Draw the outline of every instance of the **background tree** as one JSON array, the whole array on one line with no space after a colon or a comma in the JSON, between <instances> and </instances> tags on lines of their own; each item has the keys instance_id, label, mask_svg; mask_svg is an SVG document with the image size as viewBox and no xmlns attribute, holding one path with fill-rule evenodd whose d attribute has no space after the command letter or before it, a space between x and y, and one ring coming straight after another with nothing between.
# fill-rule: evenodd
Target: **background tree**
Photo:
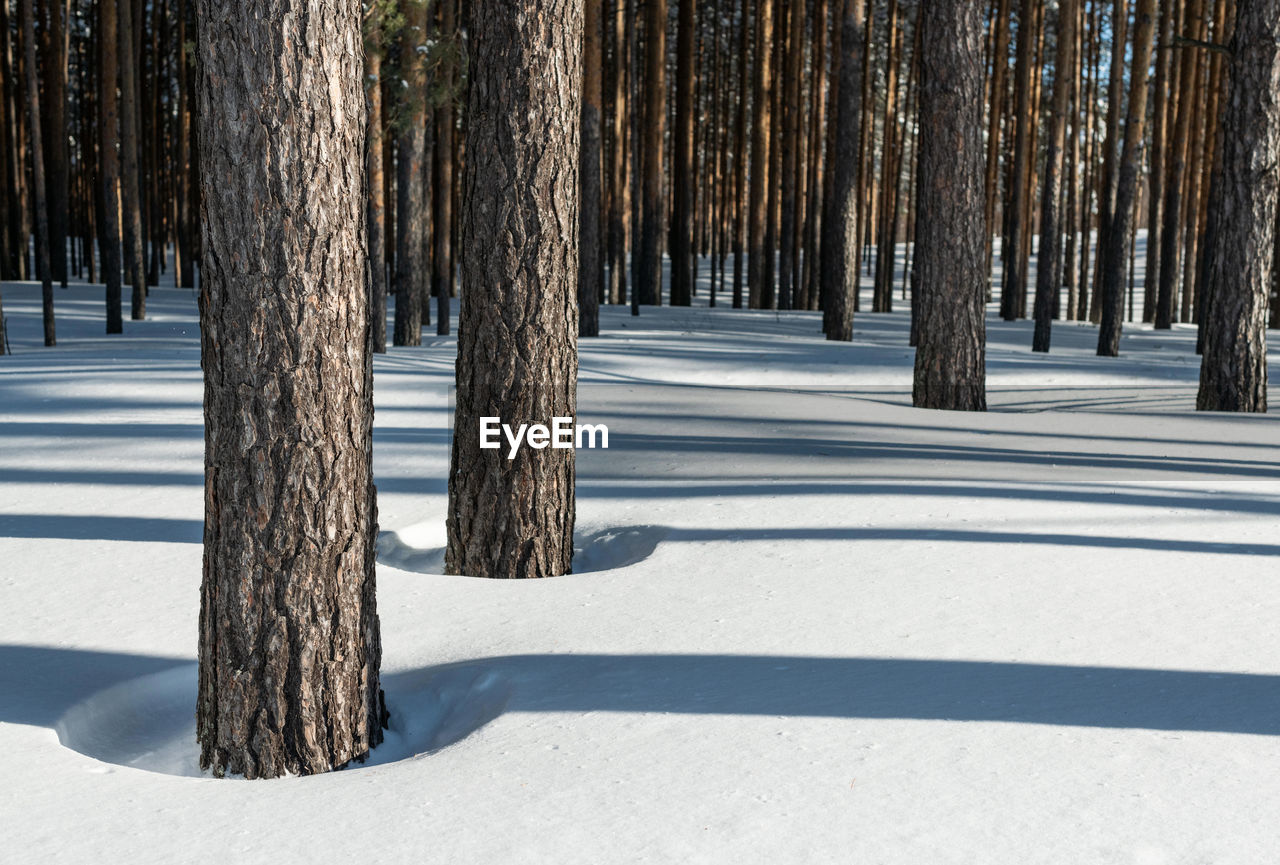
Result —
<instances>
[{"instance_id":1,"label":"background tree","mask_svg":"<svg viewBox=\"0 0 1280 865\"><path fill-rule=\"evenodd\" d=\"M666 40L667 0L646 0L645 35L645 82L640 91L643 95L643 116L641 127L643 150L639 248L633 288L640 304L660 304L662 288L662 238L665 232L665 197L663 175L666 120Z\"/></svg>"},{"instance_id":2,"label":"background tree","mask_svg":"<svg viewBox=\"0 0 1280 865\"><path fill-rule=\"evenodd\" d=\"M428 281L427 243L428 217L425 183L426 63L427 0L401 0L403 23L400 33L400 73L404 83L397 120L398 131L396 144L397 164L396 298L393 344L397 346L420 346L423 321L423 297Z\"/></svg>"},{"instance_id":3,"label":"background tree","mask_svg":"<svg viewBox=\"0 0 1280 865\"><path fill-rule=\"evenodd\" d=\"M982 106L982 21L979 5L968 0L923 0L920 11L923 51L921 80L918 226L916 268L919 291L919 343L916 351L913 400L916 407L985 411L985 320L984 159L976 144L981 140Z\"/></svg>"},{"instance_id":4,"label":"background tree","mask_svg":"<svg viewBox=\"0 0 1280 865\"><path fill-rule=\"evenodd\" d=\"M46 181L44 169L39 88L35 48L34 13L32 0L20 0L22 21L28 110L36 234L35 241L38 274L42 284L42 315L45 346L55 346L56 342L48 229L48 214L46 202Z\"/></svg>"},{"instance_id":5,"label":"background tree","mask_svg":"<svg viewBox=\"0 0 1280 865\"><path fill-rule=\"evenodd\" d=\"M463 171L462 252L463 290L460 304L456 410L449 484L447 572L482 577L522 578L559 575L570 571L573 552L575 462L573 449L522 449L512 461L499 451L479 449L479 418L493 415L507 422L551 423L554 417L575 415L577 368L578 177L582 34L582 5L574 0L521 0L517 10L498 0L473 0L468 9L473 74L468 99L468 157Z\"/></svg>"},{"instance_id":6,"label":"background tree","mask_svg":"<svg viewBox=\"0 0 1280 865\"><path fill-rule=\"evenodd\" d=\"M828 217L822 222L821 263L821 280L824 309L828 309L826 336L830 340L851 341L854 308L858 286L857 250L859 239L857 184L857 151L861 140L864 0L842 0L841 39L838 52L838 77L835 115L836 133L833 140L837 149L832 154L832 184Z\"/></svg>"},{"instance_id":7,"label":"background tree","mask_svg":"<svg viewBox=\"0 0 1280 865\"><path fill-rule=\"evenodd\" d=\"M140 193L137 92L136 71L136 47L133 35L133 3L129 0L117 0L120 80L120 114L119 119L121 228L125 271L132 289L131 298L131 319L144 320L146 290ZM104 82L104 86L112 86L112 82Z\"/></svg>"},{"instance_id":8,"label":"background tree","mask_svg":"<svg viewBox=\"0 0 1280 865\"><path fill-rule=\"evenodd\" d=\"M291 0L199 0L199 112L203 157L204 264L201 288L201 332L206 395L205 553L201 597L197 726L202 768L254 778L323 772L362 758L381 741L386 716L379 681L380 645L375 600L376 497L372 479L372 373L366 278L363 58L349 47L361 43L359 0L336 0L300 7Z\"/></svg>"},{"instance_id":9,"label":"background tree","mask_svg":"<svg viewBox=\"0 0 1280 865\"><path fill-rule=\"evenodd\" d=\"M122 333L122 295L119 219L117 206L119 167L116 145L118 130L118 114L115 82L117 78L117 3L129 0L98 0L98 32L102 35L98 42L101 63L99 79L101 86L99 113L99 130L100 182L98 199L102 214L99 237L106 299L106 333L111 334Z\"/></svg>"},{"instance_id":10,"label":"background tree","mask_svg":"<svg viewBox=\"0 0 1280 865\"><path fill-rule=\"evenodd\" d=\"M694 164L695 58L696 0L678 0L679 8L677 35L676 102L672 196L671 288L670 301L673 306L687 306L691 304L695 269L694 246L693 200L696 183Z\"/></svg>"},{"instance_id":11,"label":"background tree","mask_svg":"<svg viewBox=\"0 0 1280 865\"><path fill-rule=\"evenodd\" d=\"M1239 0L1230 52L1229 90L1223 117L1221 171L1213 190L1211 206L1215 228L1208 273L1212 301L1208 307L1197 410L1266 412L1267 408L1266 313L1274 261L1277 212L1277 166L1280 162L1280 0Z\"/></svg>"},{"instance_id":12,"label":"background tree","mask_svg":"<svg viewBox=\"0 0 1280 865\"><path fill-rule=\"evenodd\" d=\"M601 0L584 0L584 30L580 173L581 178L579 271L578 275L579 337L599 336L599 299L603 289L603 262L601 241L602 175L601 129L602 125L602 65Z\"/></svg>"}]
</instances>

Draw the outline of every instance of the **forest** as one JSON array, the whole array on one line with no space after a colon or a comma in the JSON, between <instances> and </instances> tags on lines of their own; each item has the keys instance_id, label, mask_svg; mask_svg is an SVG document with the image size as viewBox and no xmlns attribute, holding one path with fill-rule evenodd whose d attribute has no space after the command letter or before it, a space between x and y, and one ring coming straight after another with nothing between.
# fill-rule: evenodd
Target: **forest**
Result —
<instances>
[{"instance_id":1,"label":"forest","mask_svg":"<svg viewBox=\"0 0 1280 865\"><path fill-rule=\"evenodd\" d=\"M1280 327L1280 0L0 0L0 610L0 764L9 780L0 813L30 861L310 861L363 856L483 861L1265 862L1280 711L1280 648L1271 637L1280 437L1268 409L1269 333Z\"/></svg>"}]
</instances>

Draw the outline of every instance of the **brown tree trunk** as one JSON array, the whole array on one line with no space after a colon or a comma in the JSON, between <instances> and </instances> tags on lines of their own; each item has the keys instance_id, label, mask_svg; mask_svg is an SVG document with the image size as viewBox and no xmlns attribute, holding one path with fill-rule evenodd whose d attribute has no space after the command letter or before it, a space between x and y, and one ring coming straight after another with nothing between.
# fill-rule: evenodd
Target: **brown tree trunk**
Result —
<instances>
[{"instance_id":1,"label":"brown tree trunk","mask_svg":"<svg viewBox=\"0 0 1280 865\"><path fill-rule=\"evenodd\" d=\"M781 107L782 111L780 209L780 235L778 307L786 311L793 307L793 280L795 237L797 231L796 208L797 190L796 173L800 158L799 149L801 103L801 80L804 52L803 38L804 34L805 6L803 0L791 0L788 32L785 41Z\"/></svg>"},{"instance_id":2,"label":"brown tree trunk","mask_svg":"<svg viewBox=\"0 0 1280 865\"><path fill-rule=\"evenodd\" d=\"M102 208L100 238L102 266L106 300L106 333L111 334L122 333L121 282L121 256L118 209L117 205L119 172L116 146L118 121L116 86L117 74L117 3L129 0L100 0L98 18L100 65L99 151L101 163L99 197Z\"/></svg>"},{"instance_id":3,"label":"brown tree trunk","mask_svg":"<svg viewBox=\"0 0 1280 865\"><path fill-rule=\"evenodd\" d=\"M187 36L187 0L178 0L177 62L178 68L178 134L176 174L177 199L177 217L175 251L176 260L175 267L178 287L192 287L194 283L192 236L195 232L190 215L192 194L191 177L191 148L190 143L191 114L188 99L188 60L186 40Z\"/></svg>"},{"instance_id":4,"label":"brown tree trunk","mask_svg":"<svg viewBox=\"0 0 1280 865\"><path fill-rule=\"evenodd\" d=\"M903 42L898 0L889 0L886 36L886 79L885 102L882 122L880 180L878 203L877 248L872 311L889 313L892 309L892 287L895 258L895 198L901 169L898 150L897 112L900 70L903 52Z\"/></svg>"},{"instance_id":5,"label":"brown tree trunk","mask_svg":"<svg viewBox=\"0 0 1280 865\"><path fill-rule=\"evenodd\" d=\"M367 148L368 196L369 283L372 350L376 353L386 353L387 276L385 238L384 154L382 83L383 44L382 13L380 7L375 7L369 16L365 42L365 91L368 114Z\"/></svg>"},{"instance_id":6,"label":"brown tree trunk","mask_svg":"<svg viewBox=\"0 0 1280 865\"><path fill-rule=\"evenodd\" d=\"M49 28L47 32L45 66L45 103L49 110L44 119L47 134L43 139L46 148L48 235L50 259L53 269L52 277L65 288L67 284L67 247L69 196L69 170L66 114L67 96L67 6L64 0L47 0Z\"/></svg>"},{"instance_id":7,"label":"brown tree trunk","mask_svg":"<svg viewBox=\"0 0 1280 865\"><path fill-rule=\"evenodd\" d=\"M748 308L759 309L765 295L766 269L766 238L768 219L768 186L770 155L771 106L774 83L771 67L773 38L773 14L774 0L756 0L755 66L753 72L753 104L751 136L750 181L748 213Z\"/></svg>"},{"instance_id":8,"label":"brown tree trunk","mask_svg":"<svg viewBox=\"0 0 1280 865\"><path fill-rule=\"evenodd\" d=\"M1144 271L1144 289L1143 322L1154 322L1156 314L1160 261L1161 216L1164 193L1163 189L1169 121L1173 112L1170 106L1176 104L1170 97L1170 75L1174 65L1174 54L1172 42L1175 11L1173 2L1165 2L1160 9L1159 26L1156 54L1156 76L1152 91L1153 105L1153 124L1148 176L1148 208L1146 261Z\"/></svg>"},{"instance_id":9,"label":"brown tree trunk","mask_svg":"<svg viewBox=\"0 0 1280 865\"><path fill-rule=\"evenodd\" d=\"M696 0L678 0L677 57L673 181L673 200L671 238L671 278L670 301L673 306L687 306L691 304L694 275L693 198L696 181L694 169L694 115Z\"/></svg>"},{"instance_id":10,"label":"brown tree trunk","mask_svg":"<svg viewBox=\"0 0 1280 865\"><path fill-rule=\"evenodd\" d=\"M580 170L581 184L579 210L580 239L578 274L579 337L599 336L599 300L603 287L603 262L601 240L602 190L601 152L602 98L601 0L584 0L584 27ZM673 283L673 304L675 288Z\"/></svg>"},{"instance_id":11,"label":"brown tree trunk","mask_svg":"<svg viewBox=\"0 0 1280 865\"><path fill-rule=\"evenodd\" d=\"M198 0L199 114L203 166L201 317L206 429L204 562L200 624L197 730L203 768L255 778L324 772L363 758L381 741L386 715L379 682L380 642L375 600L376 493L372 480L372 371L366 270L363 59L359 53L361 8L357 0L329 0L300 7L291 0Z\"/></svg>"},{"instance_id":12,"label":"brown tree trunk","mask_svg":"<svg viewBox=\"0 0 1280 865\"><path fill-rule=\"evenodd\" d=\"M1120 161L1113 209L1100 266L1103 272L1103 304L1097 351L1098 356L1117 356L1123 323L1125 294L1125 268L1129 259L1136 216L1141 155L1145 132L1148 70L1153 46L1156 0L1138 0L1135 13L1129 95L1125 126L1125 138Z\"/></svg>"},{"instance_id":13,"label":"brown tree trunk","mask_svg":"<svg viewBox=\"0 0 1280 865\"><path fill-rule=\"evenodd\" d=\"M661 304L662 280L662 254L665 208L663 181L664 147L667 114L666 103L666 46L667 0L647 0L645 27L645 62L643 119L641 125L643 154L638 271L633 288L640 304L652 305Z\"/></svg>"},{"instance_id":14,"label":"brown tree trunk","mask_svg":"<svg viewBox=\"0 0 1280 865\"><path fill-rule=\"evenodd\" d=\"M37 258L37 268L42 284L42 315L45 346L55 346L56 342L49 244L48 213L46 202L46 183L41 130L40 99L35 47L34 13L32 0L19 0L23 30L24 66L27 95L35 222L35 246Z\"/></svg>"},{"instance_id":15,"label":"brown tree trunk","mask_svg":"<svg viewBox=\"0 0 1280 865\"><path fill-rule=\"evenodd\" d=\"M450 334L450 299L454 293L453 222L453 182L455 166L455 104L457 85L456 60L461 50L456 18L457 0L440 0L441 28L438 43L443 49L442 59L437 68L436 79L437 99L441 101L435 113L436 129L434 173L432 192L434 205L433 224L434 254L432 258L432 282L437 304L436 333L441 336Z\"/></svg>"},{"instance_id":16,"label":"brown tree trunk","mask_svg":"<svg viewBox=\"0 0 1280 865\"><path fill-rule=\"evenodd\" d=\"M405 83L401 105L400 127L397 138L397 207L395 305L393 344L397 346L420 346L423 320L423 297L428 281L426 246L428 213L425 187L425 60L419 48L427 42L427 0L402 0L400 9L404 19L400 42L401 75Z\"/></svg>"},{"instance_id":17,"label":"brown tree trunk","mask_svg":"<svg viewBox=\"0 0 1280 865\"><path fill-rule=\"evenodd\" d=\"M820 254L821 224L826 192L826 178L823 166L825 132L827 124L827 88L826 65L828 22L828 0L815 0L813 69L811 83L811 108L809 138L808 194L806 204L804 250L804 290L807 309L820 308ZM832 77L839 75L836 69Z\"/></svg>"},{"instance_id":18,"label":"brown tree trunk","mask_svg":"<svg viewBox=\"0 0 1280 865\"><path fill-rule=\"evenodd\" d=\"M999 195L998 181L1002 118L1007 86L1005 81L1008 65L1008 49L1010 38L1010 0L998 0L992 25L995 31L991 62L992 72L988 110L989 114L985 182L985 220L987 226L995 226L996 205ZM985 240L987 270L990 274L993 257L993 234L989 234Z\"/></svg>"},{"instance_id":19,"label":"brown tree trunk","mask_svg":"<svg viewBox=\"0 0 1280 865\"><path fill-rule=\"evenodd\" d=\"M611 65L613 114L612 119L612 148L610 154L611 178L608 217L609 269L609 301L614 304L625 304L627 293L627 254L630 247L627 229L631 198L630 174L627 170L629 118L631 107L628 89L630 58L628 47L626 6L623 0L614 0L614 19L611 25L614 51Z\"/></svg>"},{"instance_id":20,"label":"brown tree trunk","mask_svg":"<svg viewBox=\"0 0 1280 865\"><path fill-rule=\"evenodd\" d=\"M131 288L131 320L145 319L145 296L146 290L140 193L136 60L132 3L128 0L117 0L120 82L120 185L122 232L122 247L125 269Z\"/></svg>"},{"instance_id":21,"label":"brown tree trunk","mask_svg":"<svg viewBox=\"0 0 1280 865\"><path fill-rule=\"evenodd\" d=\"M824 316L827 340L851 341L858 283L859 207L858 154L862 137L863 108L862 104L865 37L863 30L865 14L864 0L842 0L841 37L834 60L834 71L838 78L833 116L836 127L833 150L829 155L832 179L830 203L822 227L820 276L824 307L830 313Z\"/></svg>"},{"instance_id":22,"label":"brown tree trunk","mask_svg":"<svg viewBox=\"0 0 1280 865\"><path fill-rule=\"evenodd\" d=\"M984 159L980 148L982 117L982 22L980 4L967 0L930 0L921 5L919 24L924 29L920 110L917 250L916 261L919 288L919 344L916 350L913 401L916 407L958 410L985 410L985 328Z\"/></svg>"},{"instance_id":23,"label":"brown tree trunk","mask_svg":"<svg viewBox=\"0 0 1280 865\"><path fill-rule=\"evenodd\" d=\"M558 575L569 572L574 548L574 449L523 447L511 460L504 449L480 449L480 418L497 416L504 424L541 423L575 415L577 367L578 176L582 33L582 5L571 0L521 0L518 13L496 0L473 0L469 7L472 66L468 108L468 153L463 174L462 247L463 287L459 323L456 408L449 487L447 572L482 577L520 578ZM510 230L512 214L521 214L519 231Z\"/></svg>"},{"instance_id":24,"label":"brown tree trunk","mask_svg":"<svg viewBox=\"0 0 1280 865\"><path fill-rule=\"evenodd\" d=\"M1212 219L1215 227L1210 266L1205 341L1197 403L1198 410L1265 412L1267 407L1266 309L1274 262L1277 204L1277 164L1280 160L1280 0L1239 0L1232 39L1228 91L1222 122L1220 173L1213 184Z\"/></svg>"},{"instance_id":25,"label":"brown tree trunk","mask_svg":"<svg viewBox=\"0 0 1280 865\"><path fill-rule=\"evenodd\" d=\"M1002 249L1004 272L1001 296L1001 317L1008 321L1016 320L1024 303L1028 276L1023 265L1022 250L1030 219L1025 209L1029 194L1028 185L1032 175L1030 164L1035 158L1034 152L1036 133L1032 109L1033 87L1033 55L1037 38L1035 0L1021 0L1018 22L1015 80L1016 102L1014 156L1011 176L1012 186L1008 193L1009 211L1007 215L1008 233L1008 247Z\"/></svg>"},{"instance_id":26,"label":"brown tree trunk","mask_svg":"<svg viewBox=\"0 0 1280 865\"><path fill-rule=\"evenodd\" d=\"M1075 0L1060 0L1054 70L1052 104L1042 196L1040 234L1034 314L1033 352L1048 352L1050 348L1052 320L1060 292L1062 271L1060 264L1062 244L1061 202L1062 165L1069 99L1074 66L1075 28L1076 19Z\"/></svg>"}]
</instances>

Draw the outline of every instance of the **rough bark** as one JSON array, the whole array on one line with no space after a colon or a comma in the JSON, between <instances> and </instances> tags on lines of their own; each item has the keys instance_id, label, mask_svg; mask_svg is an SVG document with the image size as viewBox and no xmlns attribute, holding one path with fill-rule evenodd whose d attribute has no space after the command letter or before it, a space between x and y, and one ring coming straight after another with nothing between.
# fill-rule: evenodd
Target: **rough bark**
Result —
<instances>
[{"instance_id":1,"label":"rough bark","mask_svg":"<svg viewBox=\"0 0 1280 865\"><path fill-rule=\"evenodd\" d=\"M501 578L549 577L570 571L573 549L575 461L573 449L523 447L511 461L504 450L479 448L480 417L499 417L505 423L552 423L552 418L575 415L577 368L578 179L582 33L582 5L572 0L520 0L518 12L495 0L474 0L469 6L472 70L468 101L468 153L463 175L461 258L463 271L457 366L457 395L449 488L446 564L448 573Z\"/></svg>"},{"instance_id":2,"label":"rough bark","mask_svg":"<svg viewBox=\"0 0 1280 865\"><path fill-rule=\"evenodd\" d=\"M832 177L830 205L822 226L820 279L825 310L829 305L826 334L827 340L852 341L854 307L859 278L857 260L859 241L858 208L858 153L862 135L862 86L864 37L864 0L843 0L840 44L838 48L838 79L834 117L837 128L834 140L835 150L829 155Z\"/></svg>"},{"instance_id":3,"label":"rough bark","mask_svg":"<svg viewBox=\"0 0 1280 865\"><path fill-rule=\"evenodd\" d=\"M1058 9L1059 18L1054 69L1052 108L1042 194L1040 240L1034 310L1033 352L1048 352L1050 348L1052 321L1060 291L1062 271L1059 264L1062 253L1062 170L1070 86L1074 64L1075 26L1076 19L1075 0L1061 0Z\"/></svg>"},{"instance_id":4,"label":"rough bark","mask_svg":"<svg viewBox=\"0 0 1280 865\"><path fill-rule=\"evenodd\" d=\"M583 90L582 95L580 170L581 178L579 267L578 272L579 337L599 336L599 300L603 287L603 264L601 238L602 190L602 155L601 140L602 118L602 95L601 0L584 0Z\"/></svg>"},{"instance_id":5,"label":"rough bark","mask_svg":"<svg viewBox=\"0 0 1280 865\"><path fill-rule=\"evenodd\" d=\"M40 101L35 48L34 13L32 0L20 0L23 31L25 81L27 94L35 224L35 246L38 264L37 268L42 284L42 315L45 346L55 346L56 342L49 243L48 214L46 200L46 184L41 129Z\"/></svg>"},{"instance_id":6,"label":"rough bark","mask_svg":"<svg viewBox=\"0 0 1280 865\"><path fill-rule=\"evenodd\" d=\"M1267 411L1266 315L1274 253L1277 212L1277 164L1280 160L1280 0L1239 0L1230 48L1229 90L1223 113L1220 170L1213 183L1212 218L1215 229L1210 254L1207 319L1197 406L1198 410L1263 412Z\"/></svg>"},{"instance_id":7,"label":"rough bark","mask_svg":"<svg viewBox=\"0 0 1280 865\"><path fill-rule=\"evenodd\" d=\"M917 253L916 262L919 289L919 344L916 351L913 400L916 407L959 410L985 410L985 330L984 157L977 144L981 139L983 74L982 55L982 23L980 5L969 0L925 0L920 9L923 51L920 108Z\"/></svg>"},{"instance_id":8,"label":"rough bark","mask_svg":"<svg viewBox=\"0 0 1280 865\"><path fill-rule=\"evenodd\" d=\"M416 346L421 344L424 288L428 285L426 245L427 241L427 204L424 186L425 134L425 58L419 49L426 41L426 0L402 0L401 9L404 19L400 43L401 75L405 83L397 142L397 207L395 305L393 344L397 346Z\"/></svg>"},{"instance_id":9,"label":"rough bark","mask_svg":"<svg viewBox=\"0 0 1280 865\"><path fill-rule=\"evenodd\" d=\"M206 431L204 560L200 630L197 729L203 768L255 778L324 772L362 758L381 741L386 716L379 680L380 644L375 602L376 493L372 480L372 372L366 277L365 107L358 0L198 0L199 118L203 160L201 319Z\"/></svg>"},{"instance_id":10,"label":"rough bark","mask_svg":"<svg viewBox=\"0 0 1280 865\"><path fill-rule=\"evenodd\" d=\"M1136 217L1141 155L1145 133L1148 69L1151 57L1155 24L1155 0L1139 0L1135 8L1135 15L1128 103L1125 126L1125 138L1121 155L1112 214L1106 229L1108 234L1100 263L1102 271L1102 311L1097 350L1099 356L1118 356L1124 313L1125 289L1125 268L1129 260Z\"/></svg>"}]
</instances>

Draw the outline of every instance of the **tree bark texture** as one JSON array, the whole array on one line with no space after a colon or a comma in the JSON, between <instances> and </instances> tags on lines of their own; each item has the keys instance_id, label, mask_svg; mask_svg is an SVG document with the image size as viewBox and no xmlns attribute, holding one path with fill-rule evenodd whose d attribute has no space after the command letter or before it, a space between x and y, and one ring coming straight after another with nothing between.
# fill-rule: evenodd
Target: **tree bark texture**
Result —
<instances>
[{"instance_id":1,"label":"tree bark texture","mask_svg":"<svg viewBox=\"0 0 1280 865\"><path fill-rule=\"evenodd\" d=\"M372 375L367 287L364 66L358 0L198 0L199 118L201 149L203 255L200 299L206 423L204 566L201 594L197 729L203 768L255 778L324 772L362 758L382 740L385 711L379 683L380 641L375 602L376 491L372 482Z\"/></svg>"},{"instance_id":2,"label":"tree bark texture","mask_svg":"<svg viewBox=\"0 0 1280 865\"><path fill-rule=\"evenodd\" d=\"M1267 408L1266 319L1277 227L1277 165L1280 161L1280 0L1239 0L1232 40L1228 92L1222 123L1220 171L1213 182L1212 221L1215 226L1210 254L1207 317L1197 408L1201 410L1265 412Z\"/></svg>"},{"instance_id":3,"label":"tree bark texture","mask_svg":"<svg viewBox=\"0 0 1280 865\"><path fill-rule=\"evenodd\" d=\"M497 578L551 577L570 571L573 551L575 461L573 449L523 447L511 461L504 450L479 448L480 417L499 417L504 424L551 423L553 418L575 415L577 370L578 181L583 6L574 0L521 0L517 12L499 0L474 0L469 6L472 70L468 101L468 152L463 175L461 238L462 283L456 375L457 393L449 488L446 564L448 573Z\"/></svg>"},{"instance_id":4,"label":"tree bark texture","mask_svg":"<svg viewBox=\"0 0 1280 865\"><path fill-rule=\"evenodd\" d=\"M958 410L985 410L985 242L984 157L978 144L981 140L983 76L981 7L972 0L923 0L920 10L923 52L920 103L916 266L919 291L919 340L915 360L913 400L916 407Z\"/></svg>"}]
</instances>

